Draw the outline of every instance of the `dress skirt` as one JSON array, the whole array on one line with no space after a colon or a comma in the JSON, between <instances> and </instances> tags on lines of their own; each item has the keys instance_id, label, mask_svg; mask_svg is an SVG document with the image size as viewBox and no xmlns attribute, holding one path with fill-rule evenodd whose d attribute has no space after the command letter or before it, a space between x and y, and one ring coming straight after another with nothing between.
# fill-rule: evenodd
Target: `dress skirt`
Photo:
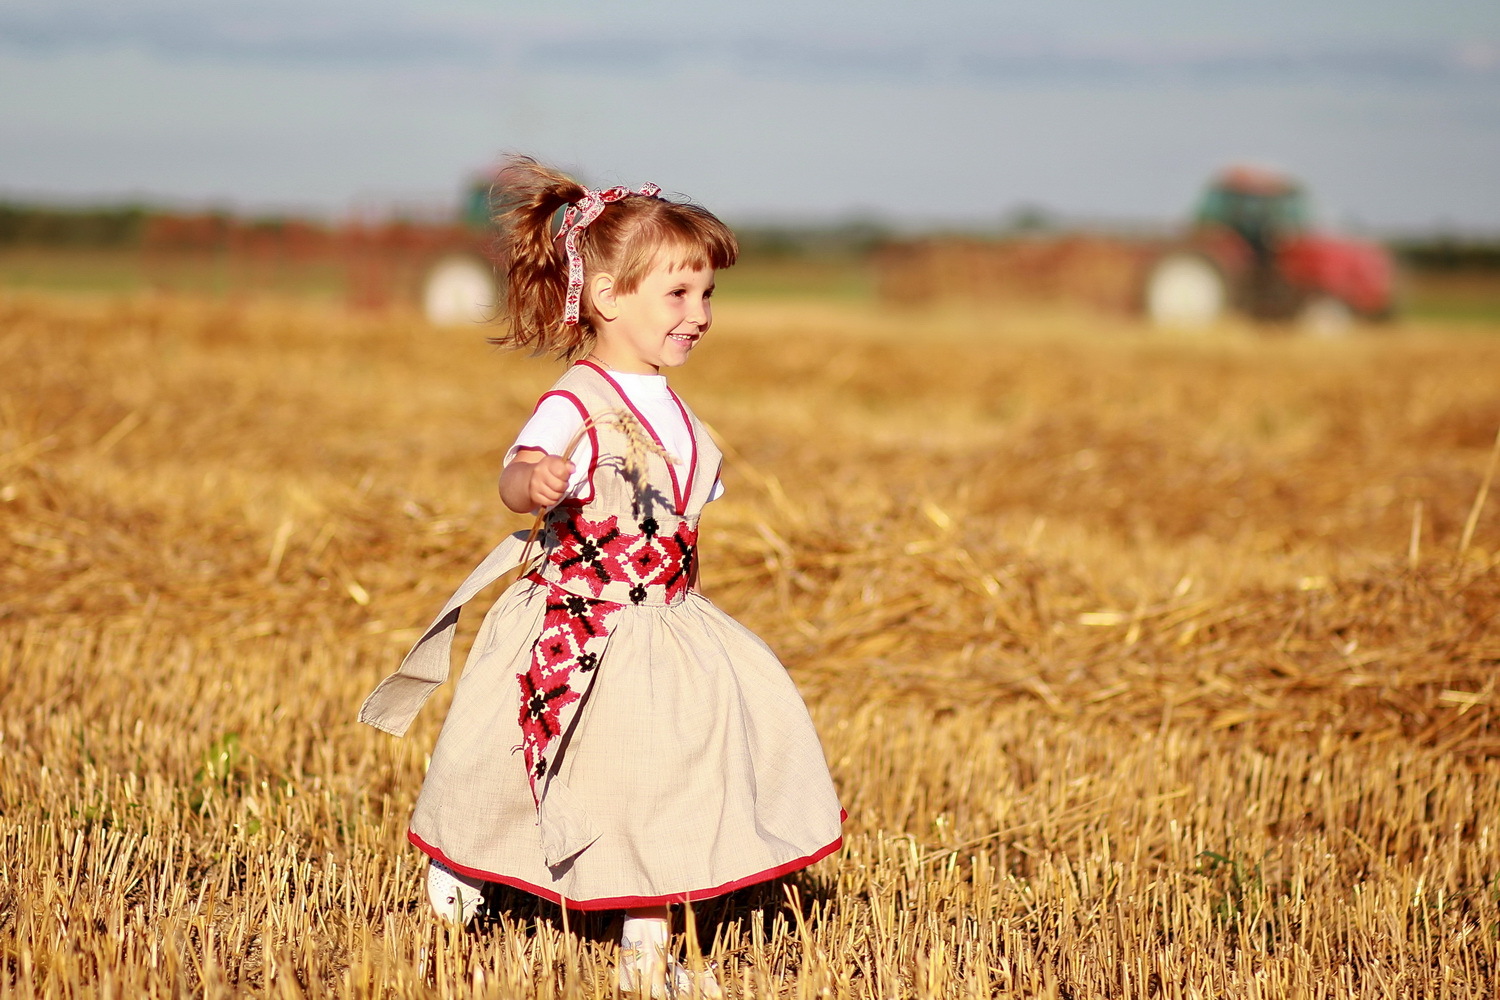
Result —
<instances>
[{"instance_id":1,"label":"dress skirt","mask_svg":"<svg viewBox=\"0 0 1500 1000\"><path fill-rule=\"evenodd\" d=\"M762 641L697 592L669 606L625 606L613 627L596 675L550 763L543 799L549 822L566 828L588 846L550 866L523 755L517 676L526 672L544 614L546 587L523 578L506 591L486 615L445 721L411 823L409 839L426 853L464 874L511 886L584 911L706 899L802 868L837 850L841 842L841 810L812 721L785 669Z\"/></svg>"}]
</instances>

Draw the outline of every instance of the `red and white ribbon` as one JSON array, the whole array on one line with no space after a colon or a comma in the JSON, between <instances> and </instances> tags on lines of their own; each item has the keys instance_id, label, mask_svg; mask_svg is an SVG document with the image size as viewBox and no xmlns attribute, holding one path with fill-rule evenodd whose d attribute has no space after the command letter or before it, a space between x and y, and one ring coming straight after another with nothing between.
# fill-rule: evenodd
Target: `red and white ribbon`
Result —
<instances>
[{"instance_id":1,"label":"red and white ribbon","mask_svg":"<svg viewBox=\"0 0 1500 1000\"><path fill-rule=\"evenodd\" d=\"M558 233L554 238L563 240L568 263L569 278L563 322L567 325L575 325L579 322L584 278L583 262L577 248L577 238L580 232L598 217L606 205L631 196L656 196L662 190L655 184L648 183L633 191L622 185L599 191L585 189L584 196L567 207Z\"/></svg>"}]
</instances>

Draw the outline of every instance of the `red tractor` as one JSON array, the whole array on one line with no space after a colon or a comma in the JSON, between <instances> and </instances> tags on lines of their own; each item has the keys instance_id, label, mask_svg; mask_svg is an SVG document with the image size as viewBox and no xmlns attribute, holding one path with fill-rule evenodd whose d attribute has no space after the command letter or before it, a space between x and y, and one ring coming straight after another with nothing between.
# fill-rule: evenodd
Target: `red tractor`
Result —
<instances>
[{"instance_id":1,"label":"red tractor","mask_svg":"<svg viewBox=\"0 0 1500 1000\"><path fill-rule=\"evenodd\" d=\"M1345 331L1354 318L1381 319L1391 316L1394 303L1394 267L1389 254L1380 245L1312 231L1309 225L1305 195L1295 180L1260 168L1234 167L1215 178L1201 200L1192 231L1181 245L1163 252L1149 267L1143 290L1145 311L1159 325L1189 327L1208 325L1233 307L1258 319L1295 321L1311 332L1330 334Z\"/></svg>"}]
</instances>

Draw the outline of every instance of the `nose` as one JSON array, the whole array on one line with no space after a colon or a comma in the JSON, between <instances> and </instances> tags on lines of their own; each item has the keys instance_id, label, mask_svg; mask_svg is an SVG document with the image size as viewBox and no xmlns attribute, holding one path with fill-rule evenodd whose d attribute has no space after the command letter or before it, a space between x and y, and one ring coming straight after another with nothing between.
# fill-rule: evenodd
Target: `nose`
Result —
<instances>
[{"instance_id":1,"label":"nose","mask_svg":"<svg viewBox=\"0 0 1500 1000\"><path fill-rule=\"evenodd\" d=\"M711 308L709 302L706 298L700 297L694 300L693 307L688 310L687 320L693 323L699 327L700 332L707 329L711 323Z\"/></svg>"}]
</instances>

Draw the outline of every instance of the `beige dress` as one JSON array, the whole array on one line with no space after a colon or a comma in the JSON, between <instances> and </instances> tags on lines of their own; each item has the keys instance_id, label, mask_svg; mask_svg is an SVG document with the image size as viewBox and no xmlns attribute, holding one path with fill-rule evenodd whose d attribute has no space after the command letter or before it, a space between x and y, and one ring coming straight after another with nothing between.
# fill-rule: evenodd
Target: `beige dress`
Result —
<instances>
[{"instance_id":1,"label":"beige dress","mask_svg":"<svg viewBox=\"0 0 1500 1000\"><path fill-rule=\"evenodd\" d=\"M411 821L409 837L423 851L462 873L521 889L582 910L701 900L798 870L839 848L843 816L815 729L785 669L763 642L686 585L696 554L697 521L717 477L720 455L700 423L684 406L695 452L676 468L655 452L635 447L610 418L593 428L596 463L581 500L555 508L539 541L535 568L505 592L487 614L460 680ZM360 719L400 736L432 689L446 677L449 646L460 605L519 561L524 543L518 535L498 547L461 587L404 662L366 701ZM595 417L631 412L629 402L604 370L583 361L569 368L554 388ZM655 433L637 414L629 418L654 439Z\"/></svg>"}]
</instances>

